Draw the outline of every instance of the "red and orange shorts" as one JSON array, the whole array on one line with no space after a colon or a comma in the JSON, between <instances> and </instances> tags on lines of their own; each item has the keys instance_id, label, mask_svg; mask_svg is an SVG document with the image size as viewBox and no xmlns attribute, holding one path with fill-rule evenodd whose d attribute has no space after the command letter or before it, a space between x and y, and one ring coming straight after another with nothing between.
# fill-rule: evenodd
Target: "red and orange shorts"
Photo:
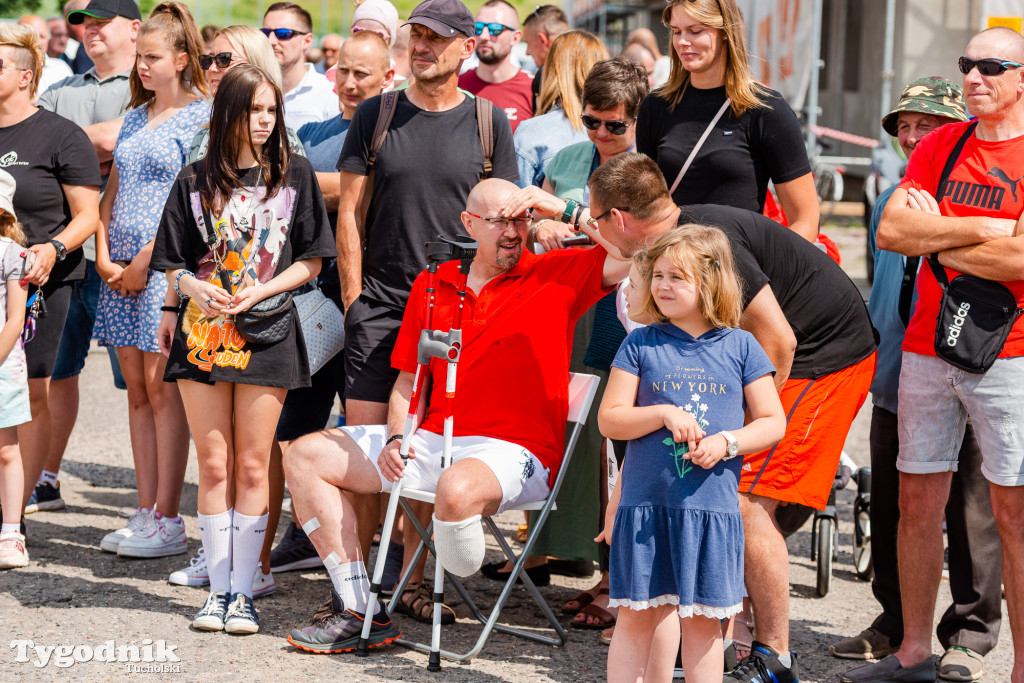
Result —
<instances>
[{"instance_id":1,"label":"red and orange shorts","mask_svg":"<svg viewBox=\"0 0 1024 683\"><path fill-rule=\"evenodd\" d=\"M876 366L876 353L872 354L862 361L831 374L815 379L791 379L786 382L780 396L788 420L784 438L771 449L744 456L739 491L782 501L801 504L818 509L825 508L836 473L840 456L851 425L868 394Z\"/></svg>"}]
</instances>

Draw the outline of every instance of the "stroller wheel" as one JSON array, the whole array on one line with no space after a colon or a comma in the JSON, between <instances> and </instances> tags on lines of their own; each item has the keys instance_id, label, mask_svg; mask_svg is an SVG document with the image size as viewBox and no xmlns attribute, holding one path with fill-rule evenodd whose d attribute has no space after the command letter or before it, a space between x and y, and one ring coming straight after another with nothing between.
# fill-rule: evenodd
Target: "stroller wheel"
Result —
<instances>
[{"instance_id":1,"label":"stroller wheel","mask_svg":"<svg viewBox=\"0 0 1024 683\"><path fill-rule=\"evenodd\" d=\"M817 520L816 534L817 548L816 556L817 564L817 584L816 588L818 595L822 597L826 596L830 589L832 581L832 571L835 548L835 532L834 521L828 517L822 517Z\"/></svg>"},{"instance_id":2,"label":"stroller wheel","mask_svg":"<svg viewBox=\"0 0 1024 683\"><path fill-rule=\"evenodd\" d=\"M855 519L854 548L854 561L856 574L859 580L869 581L873 576L873 565L870 541L871 537L870 521L867 510L857 506Z\"/></svg>"}]
</instances>

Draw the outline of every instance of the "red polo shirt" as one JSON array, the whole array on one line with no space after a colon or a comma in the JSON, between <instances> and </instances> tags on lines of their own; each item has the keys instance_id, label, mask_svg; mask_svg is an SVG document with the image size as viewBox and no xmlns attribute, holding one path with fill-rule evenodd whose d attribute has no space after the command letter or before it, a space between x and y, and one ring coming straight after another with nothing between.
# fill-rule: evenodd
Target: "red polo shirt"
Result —
<instances>
[{"instance_id":1,"label":"red polo shirt","mask_svg":"<svg viewBox=\"0 0 1024 683\"><path fill-rule=\"evenodd\" d=\"M462 73L457 84L461 89L489 100L504 112L514 133L519 123L533 117L533 75L521 69L514 77L499 83L490 83L480 78L475 69Z\"/></svg>"},{"instance_id":2,"label":"red polo shirt","mask_svg":"<svg viewBox=\"0 0 1024 683\"><path fill-rule=\"evenodd\" d=\"M603 288L601 282L606 253L601 246L586 250L560 250L537 256L525 251L514 269L488 282L478 294L468 291L462 320L463 351L459 361L453 414L455 436L485 436L515 443L531 451L549 470L553 482L563 455L567 412L569 362L575 321L612 288ZM393 368L415 373L419 332L424 327L423 308L426 272L415 279L392 357ZM459 262L442 263L437 272L437 298L432 327L447 331L452 324ZM432 387L423 428L440 435L443 431L444 389L448 363L432 358L431 367Z\"/></svg>"}]
</instances>

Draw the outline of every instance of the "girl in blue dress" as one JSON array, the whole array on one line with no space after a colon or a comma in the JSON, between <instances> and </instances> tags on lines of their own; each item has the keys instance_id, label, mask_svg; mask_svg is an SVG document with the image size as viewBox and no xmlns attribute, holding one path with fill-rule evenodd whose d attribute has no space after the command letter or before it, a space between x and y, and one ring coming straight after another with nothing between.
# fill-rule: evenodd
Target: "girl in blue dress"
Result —
<instances>
[{"instance_id":1,"label":"girl in blue dress","mask_svg":"<svg viewBox=\"0 0 1024 683\"><path fill-rule=\"evenodd\" d=\"M100 548L127 557L162 557L186 552L185 525L177 513L188 455L189 434L184 408L176 385L162 381L166 362L156 338L168 287L165 277L149 268L154 239L170 189L185 163L190 142L209 117L206 79L198 61L204 45L188 9L179 2L160 3L141 27L136 44L137 58L130 80L132 109L125 117L114 151L114 162L100 207L101 227L98 233L96 268L108 287L101 288L94 334L102 346L114 346L127 384L130 431L138 492L138 508L125 527L105 535Z\"/></svg>"},{"instance_id":2,"label":"girl in blue dress","mask_svg":"<svg viewBox=\"0 0 1024 683\"><path fill-rule=\"evenodd\" d=\"M671 680L678 635L682 629L682 663L689 683L723 680L723 649L721 621L739 612L742 606L744 536L737 491L742 459L734 456L766 449L783 437L786 419L773 382L774 367L750 333L737 329L742 311L742 290L726 235L716 228L687 224L661 237L638 263L642 277L640 310L636 314L658 322L630 333L616 355L598 418L604 436L629 441L622 471L608 508L604 535L611 546L610 605L620 607L609 656L609 681ZM746 410L751 420L744 426Z\"/></svg>"}]
</instances>

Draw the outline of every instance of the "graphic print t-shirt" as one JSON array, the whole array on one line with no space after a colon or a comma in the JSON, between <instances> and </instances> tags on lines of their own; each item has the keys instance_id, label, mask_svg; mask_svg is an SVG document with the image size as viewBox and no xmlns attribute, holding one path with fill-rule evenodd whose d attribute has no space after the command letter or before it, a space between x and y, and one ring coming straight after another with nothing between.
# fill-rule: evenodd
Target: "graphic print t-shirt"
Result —
<instances>
[{"instance_id":1,"label":"graphic print t-shirt","mask_svg":"<svg viewBox=\"0 0 1024 683\"><path fill-rule=\"evenodd\" d=\"M188 165L178 176L168 199L154 245L151 267L156 270L189 269L199 279L221 285L228 278L234 292L265 283L298 260L335 257L336 252L321 193L310 163L300 156L290 157L286 184L274 197L266 198L266 183L258 180L258 168L251 169L244 180L245 188L236 191L222 213L215 218L204 215L195 181L195 170L203 161ZM309 369L297 316L293 316L293 333L278 343L257 346L241 339L229 316L205 317L195 303L188 299L180 318L164 379L189 379L208 382L223 381L290 388L309 385ZM211 236L217 245L212 251L204 239Z\"/></svg>"},{"instance_id":2,"label":"graphic print t-shirt","mask_svg":"<svg viewBox=\"0 0 1024 683\"><path fill-rule=\"evenodd\" d=\"M953 217L984 216L1016 220L1024 210L1024 158L1021 152L1022 138L993 142L981 141L973 133L966 143L944 189L944 196L939 206L942 215ZM901 187L923 189L937 196L939 178L953 147L970 123L948 124L932 132L919 143L911 157ZM903 350L923 355L935 356L934 336L942 290L928 266L923 263L917 279L918 302L904 338ZM1024 317L1018 317L999 357L1024 357ZM1013 293L1019 306L1024 305L1024 281L1003 282ZM946 267L947 278L951 280L961 273Z\"/></svg>"},{"instance_id":3,"label":"graphic print t-shirt","mask_svg":"<svg viewBox=\"0 0 1024 683\"><path fill-rule=\"evenodd\" d=\"M534 76L522 69L510 79L499 83L491 83L480 78L475 69L462 74L459 79L459 87L474 95L488 99L504 112L514 133L520 123L533 117L533 89Z\"/></svg>"}]
</instances>

